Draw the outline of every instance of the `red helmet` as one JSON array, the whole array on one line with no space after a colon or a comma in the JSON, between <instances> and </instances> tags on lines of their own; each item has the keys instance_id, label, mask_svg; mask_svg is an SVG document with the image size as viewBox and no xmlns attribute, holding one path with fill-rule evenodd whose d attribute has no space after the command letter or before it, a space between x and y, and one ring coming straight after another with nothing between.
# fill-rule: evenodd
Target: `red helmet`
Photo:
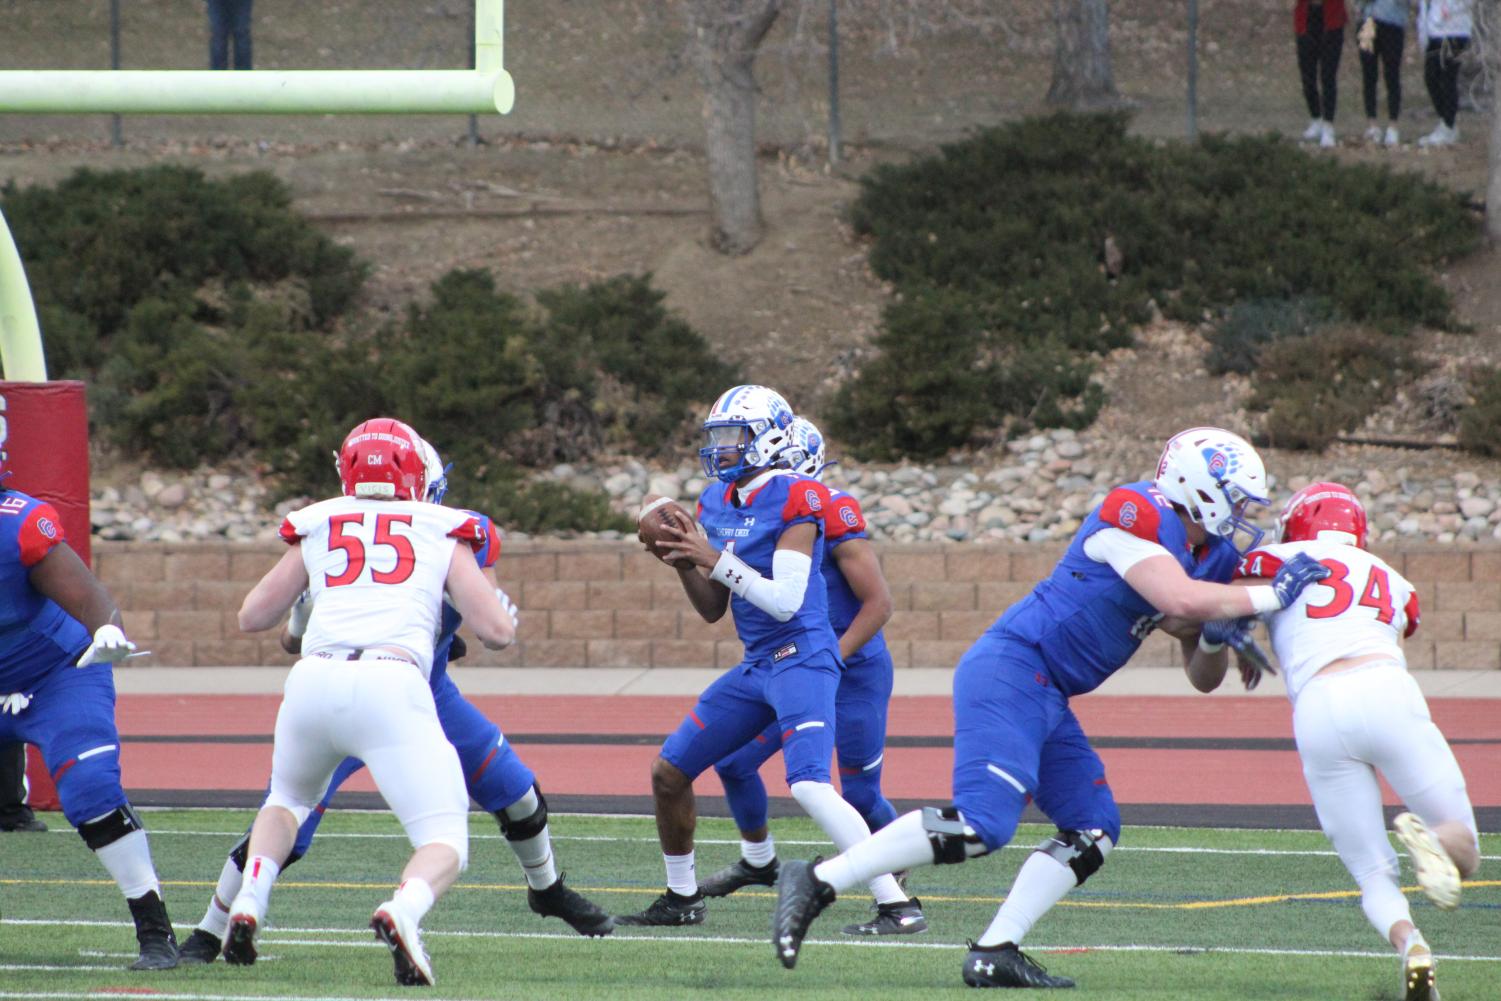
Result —
<instances>
[{"instance_id":1,"label":"red helmet","mask_svg":"<svg viewBox=\"0 0 1501 1001\"><path fill-rule=\"evenodd\" d=\"M388 418L375 418L359 424L346 436L338 454L338 466L344 494L348 496L409 500L424 498L426 471L424 455L419 443L421 439L414 430L401 421Z\"/></svg>"},{"instance_id":2,"label":"red helmet","mask_svg":"<svg viewBox=\"0 0 1501 1001\"><path fill-rule=\"evenodd\" d=\"M1305 541L1327 538L1365 548L1367 535L1367 515L1358 498L1347 486L1333 482L1314 482L1294 494L1288 501L1279 518L1280 542Z\"/></svg>"}]
</instances>

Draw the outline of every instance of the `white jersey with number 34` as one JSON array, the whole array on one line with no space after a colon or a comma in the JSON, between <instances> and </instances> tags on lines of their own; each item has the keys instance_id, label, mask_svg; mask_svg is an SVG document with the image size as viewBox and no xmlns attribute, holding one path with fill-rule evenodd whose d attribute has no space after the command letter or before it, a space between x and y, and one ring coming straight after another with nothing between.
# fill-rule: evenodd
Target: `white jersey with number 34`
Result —
<instances>
[{"instance_id":1,"label":"white jersey with number 34","mask_svg":"<svg viewBox=\"0 0 1501 1001\"><path fill-rule=\"evenodd\" d=\"M1306 682L1334 660L1384 653L1397 663L1406 665L1399 638L1412 635L1419 623L1418 599L1411 583L1379 557L1355 546L1329 541L1299 541L1258 547L1246 555L1235 572L1237 577L1271 578L1295 553L1304 552L1330 570L1330 576L1307 587L1291 606L1268 617L1268 625L1273 649L1280 664L1290 698L1295 701Z\"/></svg>"},{"instance_id":2,"label":"white jersey with number 34","mask_svg":"<svg viewBox=\"0 0 1501 1001\"><path fill-rule=\"evenodd\" d=\"M314 610L301 644L304 657L324 651L393 646L409 652L425 676L431 673L433 640L439 624L442 597L454 547L460 541L478 546L486 540L481 520L466 512L417 501L387 501L339 496L290 513L281 527L281 537L290 544L300 542L303 560L308 573Z\"/></svg>"}]
</instances>

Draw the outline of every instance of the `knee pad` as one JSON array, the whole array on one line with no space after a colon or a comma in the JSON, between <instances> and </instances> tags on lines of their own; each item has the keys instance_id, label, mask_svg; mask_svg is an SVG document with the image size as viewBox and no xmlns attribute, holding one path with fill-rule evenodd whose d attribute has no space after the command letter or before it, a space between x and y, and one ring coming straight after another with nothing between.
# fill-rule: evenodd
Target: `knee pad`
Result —
<instances>
[{"instance_id":1,"label":"knee pad","mask_svg":"<svg viewBox=\"0 0 1501 1001\"><path fill-rule=\"evenodd\" d=\"M130 805L126 804L100 816L77 825L78 832L90 850L97 851L135 831L145 829L139 817Z\"/></svg>"},{"instance_id":2,"label":"knee pad","mask_svg":"<svg viewBox=\"0 0 1501 1001\"><path fill-rule=\"evenodd\" d=\"M980 836L966 823L957 807L949 806L944 808L924 807L922 811L922 824L932 848L935 865L960 863L988 852Z\"/></svg>"},{"instance_id":3,"label":"knee pad","mask_svg":"<svg viewBox=\"0 0 1501 1001\"><path fill-rule=\"evenodd\" d=\"M1106 832L1100 829L1060 831L1042 843L1035 851L1050 856L1073 871L1077 881L1076 885L1081 885L1103 865L1104 859L1113 846L1113 841Z\"/></svg>"},{"instance_id":4,"label":"knee pad","mask_svg":"<svg viewBox=\"0 0 1501 1001\"><path fill-rule=\"evenodd\" d=\"M539 835L546 829L548 814L546 801L539 786L535 784L521 798L506 808L495 813L499 825L506 840L513 842L526 841Z\"/></svg>"}]
</instances>

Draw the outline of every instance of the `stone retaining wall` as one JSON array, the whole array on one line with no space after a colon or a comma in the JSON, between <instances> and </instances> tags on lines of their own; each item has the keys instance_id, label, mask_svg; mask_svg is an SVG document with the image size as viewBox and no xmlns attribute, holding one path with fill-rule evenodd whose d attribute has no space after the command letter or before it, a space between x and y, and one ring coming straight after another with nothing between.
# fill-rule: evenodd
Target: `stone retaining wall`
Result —
<instances>
[{"instance_id":1,"label":"stone retaining wall","mask_svg":"<svg viewBox=\"0 0 1501 1001\"><path fill-rule=\"evenodd\" d=\"M497 568L499 579L521 608L521 642L498 654L471 643L469 665L547 667L730 667L741 658L728 616L716 625L702 622L690 609L674 574L631 542L528 540L507 541ZM236 611L245 593L284 551L279 545L123 543L95 541L94 567L121 604L129 637L153 654L128 663L173 666L286 665L293 659L281 652L274 632L246 636L237 628ZM897 667L949 667L997 615L1052 569L1062 545L888 544L878 547L897 609L885 632ZM1378 552L1419 588L1423 626L1406 648L1412 668L1501 670L1501 546L1427 546ZM1134 662L1152 666L1181 665L1178 643L1158 633L1147 640Z\"/></svg>"}]
</instances>

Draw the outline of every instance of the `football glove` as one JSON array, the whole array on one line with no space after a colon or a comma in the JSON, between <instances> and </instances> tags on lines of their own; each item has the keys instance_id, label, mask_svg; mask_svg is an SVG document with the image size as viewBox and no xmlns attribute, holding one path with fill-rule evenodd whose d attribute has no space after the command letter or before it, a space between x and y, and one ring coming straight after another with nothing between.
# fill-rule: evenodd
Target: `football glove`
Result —
<instances>
[{"instance_id":1,"label":"football glove","mask_svg":"<svg viewBox=\"0 0 1501 1001\"><path fill-rule=\"evenodd\" d=\"M310 620L313 604L310 591L305 590L299 596L290 611L287 627L288 634L295 638L300 638L304 635Z\"/></svg>"},{"instance_id":2,"label":"football glove","mask_svg":"<svg viewBox=\"0 0 1501 1001\"><path fill-rule=\"evenodd\" d=\"M1267 655L1251 635L1256 620L1250 617L1215 620L1203 624L1200 641L1213 645L1228 645L1237 652L1238 667L1247 691L1252 690L1259 684L1263 674L1277 672Z\"/></svg>"},{"instance_id":3,"label":"football glove","mask_svg":"<svg viewBox=\"0 0 1501 1001\"><path fill-rule=\"evenodd\" d=\"M90 645L77 662L76 666L81 668L98 663L112 664L125 658L136 649L136 645L127 639L120 627L107 623L96 630Z\"/></svg>"},{"instance_id":4,"label":"football glove","mask_svg":"<svg viewBox=\"0 0 1501 1001\"><path fill-rule=\"evenodd\" d=\"M496 587L495 592L502 606L510 616L516 628L519 629L519 611L518 607L506 593L503 589Z\"/></svg>"},{"instance_id":5,"label":"football glove","mask_svg":"<svg viewBox=\"0 0 1501 1001\"><path fill-rule=\"evenodd\" d=\"M1276 572L1271 585L1280 607L1285 609L1294 603L1306 587L1329 576L1331 571L1306 554L1301 552L1288 559Z\"/></svg>"},{"instance_id":6,"label":"football glove","mask_svg":"<svg viewBox=\"0 0 1501 1001\"><path fill-rule=\"evenodd\" d=\"M18 715L29 706L31 700L29 696L21 693L14 693L0 697L0 714L7 713L14 715Z\"/></svg>"}]
</instances>

